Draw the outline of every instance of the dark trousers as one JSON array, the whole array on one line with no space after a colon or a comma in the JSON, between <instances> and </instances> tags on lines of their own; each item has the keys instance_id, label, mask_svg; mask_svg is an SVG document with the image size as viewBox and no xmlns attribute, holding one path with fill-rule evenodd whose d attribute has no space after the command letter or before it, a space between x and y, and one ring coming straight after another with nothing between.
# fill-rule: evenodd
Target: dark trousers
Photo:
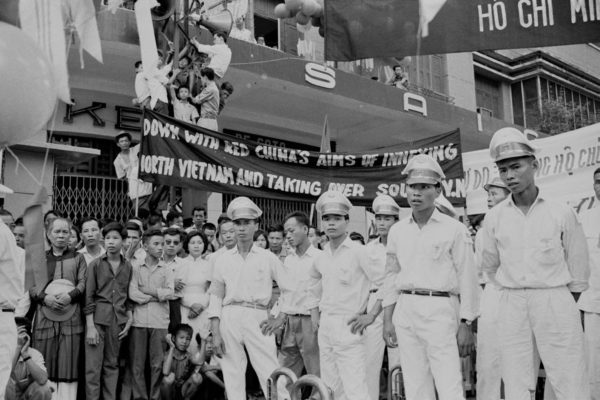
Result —
<instances>
[{"instance_id":1,"label":"dark trousers","mask_svg":"<svg viewBox=\"0 0 600 400\"><path fill-rule=\"evenodd\" d=\"M85 371L86 383L85 388L86 396L86 400L117 400L117 386L119 375L118 358L121 344L117 336L124 326L118 324L114 317L111 325L103 325L95 324L97 330L100 338L98 345L85 344Z\"/></svg>"},{"instance_id":2,"label":"dark trousers","mask_svg":"<svg viewBox=\"0 0 600 400\"><path fill-rule=\"evenodd\" d=\"M160 329L132 327L130 333L131 337L130 344L130 364L132 372L132 378L133 400L160 400L160 387L162 375L162 367L165 350L165 337L167 333L167 329ZM150 383L149 388L146 384L145 375L145 369L147 359L149 364L150 378Z\"/></svg>"}]
</instances>

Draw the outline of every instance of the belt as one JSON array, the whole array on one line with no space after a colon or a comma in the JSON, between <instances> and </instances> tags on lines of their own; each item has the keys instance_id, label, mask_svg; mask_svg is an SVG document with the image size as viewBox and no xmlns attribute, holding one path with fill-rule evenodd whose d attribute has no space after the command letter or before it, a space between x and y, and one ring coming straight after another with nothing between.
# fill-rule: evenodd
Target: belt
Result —
<instances>
[{"instance_id":1,"label":"belt","mask_svg":"<svg viewBox=\"0 0 600 400\"><path fill-rule=\"evenodd\" d=\"M370 294L378 292L379 289L371 289L369 292Z\"/></svg>"},{"instance_id":2,"label":"belt","mask_svg":"<svg viewBox=\"0 0 600 400\"><path fill-rule=\"evenodd\" d=\"M14 313L15 311L15 309L7 308L2 308L1 311L3 312L10 313Z\"/></svg>"},{"instance_id":3,"label":"belt","mask_svg":"<svg viewBox=\"0 0 600 400\"><path fill-rule=\"evenodd\" d=\"M441 291L419 290L400 290L400 293L405 294L424 296L437 297L450 297L450 293L448 292Z\"/></svg>"},{"instance_id":4,"label":"belt","mask_svg":"<svg viewBox=\"0 0 600 400\"><path fill-rule=\"evenodd\" d=\"M310 315L306 314L285 314L289 317L293 317L306 318L310 317Z\"/></svg>"},{"instance_id":5,"label":"belt","mask_svg":"<svg viewBox=\"0 0 600 400\"><path fill-rule=\"evenodd\" d=\"M227 306L238 306L255 309L262 310L268 310L267 306L255 303L243 301L238 301L240 302L232 302L226 305Z\"/></svg>"}]
</instances>

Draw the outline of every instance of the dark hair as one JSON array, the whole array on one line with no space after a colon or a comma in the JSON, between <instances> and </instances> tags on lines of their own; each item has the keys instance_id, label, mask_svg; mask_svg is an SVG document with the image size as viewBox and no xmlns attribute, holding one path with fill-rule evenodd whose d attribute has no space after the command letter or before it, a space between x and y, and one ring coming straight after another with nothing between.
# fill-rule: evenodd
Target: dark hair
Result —
<instances>
[{"instance_id":1,"label":"dark hair","mask_svg":"<svg viewBox=\"0 0 600 400\"><path fill-rule=\"evenodd\" d=\"M125 136L131 143L132 139L132 135L128 132L124 131L120 131L119 134L117 134L115 138L115 142L118 143L120 139L124 138Z\"/></svg>"},{"instance_id":2,"label":"dark hair","mask_svg":"<svg viewBox=\"0 0 600 400\"><path fill-rule=\"evenodd\" d=\"M140 61L142 60L135 62L135 68L140 68L138 67L142 65L142 61Z\"/></svg>"},{"instance_id":3,"label":"dark hair","mask_svg":"<svg viewBox=\"0 0 600 400\"><path fill-rule=\"evenodd\" d=\"M71 228L72 231L73 229L76 233L77 237L77 243L79 243L81 239L81 233L80 231L76 226L72 225Z\"/></svg>"},{"instance_id":4,"label":"dark hair","mask_svg":"<svg viewBox=\"0 0 600 400\"><path fill-rule=\"evenodd\" d=\"M201 232L196 231L192 231L192 232L188 234L185 240L183 245L183 249L188 253L189 253L189 244L192 238L197 236L201 238L203 243L203 249L202 254L206 253L208 249L208 240L205 234Z\"/></svg>"},{"instance_id":5,"label":"dark hair","mask_svg":"<svg viewBox=\"0 0 600 400\"><path fill-rule=\"evenodd\" d=\"M163 218L160 214L154 213L149 216L148 225L149 226L154 225L158 223L162 223L163 222Z\"/></svg>"},{"instance_id":6,"label":"dark hair","mask_svg":"<svg viewBox=\"0 0 600 400\"><path fill-rule=\"evenodd\" d=\"M226 81L221 84L220 89L223 90L228 91L231 95L234 91L234 88L232 84L230 82Z\"/></svg>"},{"instance_id":7,"label":"dark hair","mask_svg":"<svg viewBox=\"0 0 600 400\"><path fill-rule=\"evenodd\" d=\"M206 210L205 208L200 206L197 206L192 209L192 217L193 215L196 211L204 211L206 214Z\"/></svg>"},{"instance_id":8,"label":"dark hair","mask_svg":"<svg viewBox=\"0 0 600 400\"><path fill-rule=\"evenodd\" d=\"M134 222L127 222L127 223L125 226L126 231L132 230L133 231L137 231L141 236L142 232L142 231L139 225Z\"/></svg>"},{"instance_id":9,"label":"dark hair","mask_svg":"<svg viewBox=\"0 0 600 400\"><path fill-rule=\"evenodd\" d=\"M217 230L216 226L213 223L207 222L203 224L202 228L202 232L204 232L206 230Z\"/></svg>"},{"instance_id":10,"label":"dark hair","mask_svg":"<svg viewBox=\"0 0 600 400\"><path fill-rule=\"evenodd\" d=\"M217 31L212 35L215 36L219 36L225 41L223 42L227 42L227 33L223 31Z\"/></svg>"},{"instance_id":11,"label":"dark hair","mask_svg":"<svg viewBox=\"0 0 600 400\"><path fill-rule=\"evenodd\" d=\"M121 239L124 239L128 237L126 229L124 229L123 225L117 222L110 222L102 229L102 233L104 237L105 236L110 232L115 231L121 236Z\"/></svg>"},{"instance_id":12,"label":"dark hair","mask_svg":"<svg viewBox=\"0 0 600 400\"><path fill-rule=\"evenodd\" d=\"M396 68L399 68L403 70L405 69L403 68L402 65L397 64L393 66L393 70L394 72Z\"/></svg>"},{"instance_id":13,"label":"dark hair","mask_svg":"<svg viewBox=\"0 0 600 400\"><path fill-rule=\"evenodd\" d=\"M139 219L140 221L144 219L149 217L150 213L151 212L147 209L143 208L139 208L138 211L138 216L129 219Z\"/></svg>"},{"instance_id":14,"label":"dark hair","mask_svg":"<svg viewBox=\"0 0 600 400\"><path fill-rule=\"evenodd\" d=\"M168 228L163 231L165 237L166 235L173 236L179 236L180 241L182 241L182 243L185 239L185 233L181 230L177 228Z\"/></svg>"},{"instance_id":15,"label":"dark hair","mask_svg":"<svg viewBox=\"0 0 600 400\"><path fill-rule=\"evenodd\" d=\"M600 167L598 168L594 171L593 176L594 176L599 173L600 173Z\"/></svg>"},{"instance_id":16,"label":"dark hair","mask_svg":"<svg viewBox=\"0 0 600 400\"><path fill-rule=\"evenodd\" d=\"M255 241L262 235L264 238L266 242L266 249L269 249L269 242L267 237L267 233L263 230L256 230L253 236L253 241Z\"/></svg>"},{"instance_id":17,"label":"dark hair","mask_svg":"<svg viewBox=\"0 0 600 400\"><path fill-rule=\"evenodd\" d=\"M151 237L155 236L159 236L164 238L164 235L162 231L158 229L152 229L145 231L142 237L143 243L147 243Z\"/></svg>"},{"instance_id":18,"label":"dark hair","mask_svg":"<svg viewBox=\"0 0 600 400\"><path fill-rule=\"evenodd\" d=\"M274 224L276 225L272 225L267 228L267 233L269 234L273 232L279 232L283 233L284 231L284 227L280 224Z\"/></svg>"},{"instance_id":19,"label":"dark hair","mask_svg":"<svg viewBox=\"0 0 600 400\"><path fill-rule=\"evenodd\" d=\"M224 224L232 222L233 224L233 220L229 218L223 218L219 224L218 231L219 233L221 228Z\"/></svg>"},{"instance_id":20,"label":"dark hair","mask_svg":"<svg viewBox=\"0 0 600 400\"><path fill-rule=\"evenodd\" d=\"M93 217L89 217L89 216L83 219L80 225L81 229L83 229L83 225L88 222L92 222L93 221L97 223L100 230L103 228L101 221Z\"/></svg>"},{"instance_id":21,"label":"dark hair","mask_svg":"<svg viewBox=\"0 0 600 400\"><path fill-rule=\"evenodd\" d=\"M43 220L45 222L47 218L50 214L54 214L57 217L61 217L61 214L57 212L53 209L49 209L44 215Z\"/></svg>"},{"instance_id":22,"label":"dark hair","mask_svg":"<svg viewBox=\"0 0 600 400\"><path fill-rule=\"evenodd\" d=\"M296 219L297 222L307 227L308 228L310 228L310 220L308 216L304 213L300 211L295 211L286 215L284 219L284 222L292 218Z\"/></svg>"},{"instance_id":23,"label":"dark hair","mask_svg":"<svg viewBox=\"0 0 600 400\"><path fill-rule=\"evenodd\" d=\"M351 234L350 232L349 238L354 241L359 241L364 245L365 243L364 238L360 233L356 232L352 232Z\"/></svg>"},{"instance_id":24,"label":"dark hair","mask_svg":"<svg viewBox=\"0 0 600 400\"><path fill-rule=\"evenodd\" d=\"M200 74L201 76L205 76L208 79L212 81L214 81L215 77L214 69L207 67L201 69Z\"/></svg>"},{"instance_id":25,"label":"dark hair","mask_svg":"<svg viewBox=\"0 0 600 400\"><path fill-rule=\"evenodd\" d=\"M220 215L217 220L217 224L220 226L224 220L226 222L231 221L233 221L226 215L228 214L224 213Z\"/></svg>"},{"instance_id":26,"label":"dark hair","mask_svg":"<svg viewBox=\"0 0 600 400\"><path fill-rule=\"evenodd\" d=\"M181 323L177 325L176 326L173 331L173 341L174 339L174 338L178 333L183 331L184 332L190 335L191 338L193 335L193 329L190 325Z\"/></svg>"},{"instance_id":27,"label":"dark hair","mask_svg":"<svg viewBox=\"0 0 600 400\"><path fill-rule=\"evenodd\" d=\"M19 217L15 220L14 225L17 226L22 226L24 225L23 218L24 217Z\"/></svg>"},{"instance_id":28,"label":"dark hair","mask_svg":"<svg viewBox=\"0 0 600 400\"><path fill-rule=\"evenodd\" d=\"M167 214L166 219L167 225L169 225L177 218L182 217L182 214L176 211L171 211Z\"/></svg>"}]
</instances>

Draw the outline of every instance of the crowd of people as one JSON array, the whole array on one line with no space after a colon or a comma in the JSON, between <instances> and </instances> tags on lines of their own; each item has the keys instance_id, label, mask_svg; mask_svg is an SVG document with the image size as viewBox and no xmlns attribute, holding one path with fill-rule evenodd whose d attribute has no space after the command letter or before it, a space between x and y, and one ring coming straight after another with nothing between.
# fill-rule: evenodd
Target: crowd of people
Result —
<instances>
[{"instance_id":1,"label":"crowd of people","mask_svg":"<svg viewBox=\"0 0 600 400\"><path fill-rule=\"evenodd\" d=\"M541 362L546 373L546 399L587 400L600 398L599 366L600 288L598 284L600 222L597 208L585 213L582 224L573 210L548 198L535 184L536 150L521 133L511 128L495 133L489 151L501 175L487 185L489 211L474 239L441 194L444 174L438 163L428 155L415 155L405 169L410 216L400 220L400 208L393 198L380 194L372 204L378 236L367 239L348 232L351 203L341 192L326 191L315 202L324 235L311 225L307 214L292 211L276 226L259 230L262 211L250 198L236 197L216 223L207 222L205 208L194 208L188 228L181 213L151 214L122 223L85 218L78 229L67 219L50 210L44 218L47 239L46 266L33 280L26 278L23 223L4 211L0 225L0 347L0 386L7 399L215 399L246 400L267 392L268 377L281 366L300 376L307 373L319 376L337 400L380 399L380 373L386 351L389 366L400 365L407 400L465 400L461 357L477 352L477 399L532 399ZM289 387L282 379L277 384L279 398L290 398ZM600 199L600 171L593 174L595 195ZM318 392L307 390L303 398L319 398ZM254 373L248 376L248 360Z\"/></svg>"},{"instance_id":2,"label":"crowd of people","mask_svg":"<svg viewBox=\"0 0 600 400\"><path fill-rule=\"evenodd\" d=\"M213 130L218 131L217 117L225 107L227 99L233 94L234 89L231 83L223 80L231 61L232 53L227 44L228 36L226 32L218 31L213 34L213 45L207 45L199 43L196 38L192 38L189 42L178 54L177 66L173 67L174 50L171 43L167 58L159 50L156 65L144 66L140 60L135 63L135 89L136 97L132 100L133 104L144 108L148 108L166 115L170 115L182 121Z\"/></svg>"}]
</instances>

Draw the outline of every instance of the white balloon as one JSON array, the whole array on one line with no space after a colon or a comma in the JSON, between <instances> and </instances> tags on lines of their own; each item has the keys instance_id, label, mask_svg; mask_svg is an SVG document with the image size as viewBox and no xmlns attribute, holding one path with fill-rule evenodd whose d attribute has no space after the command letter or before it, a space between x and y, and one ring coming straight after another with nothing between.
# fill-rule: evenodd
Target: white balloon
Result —
<instances>
[{"instance_id":1,"label":"white balloon","mask_svg":"<svg viewBox=\"0 0 600 400\"><path fill-rule=\"evenodd\" d=\"M276 5L274 9L274 13L277 18L282 19L291 18L292 14L288 9L284 3L279 3L281 4Z\"/></svg>"}]
</instances>

